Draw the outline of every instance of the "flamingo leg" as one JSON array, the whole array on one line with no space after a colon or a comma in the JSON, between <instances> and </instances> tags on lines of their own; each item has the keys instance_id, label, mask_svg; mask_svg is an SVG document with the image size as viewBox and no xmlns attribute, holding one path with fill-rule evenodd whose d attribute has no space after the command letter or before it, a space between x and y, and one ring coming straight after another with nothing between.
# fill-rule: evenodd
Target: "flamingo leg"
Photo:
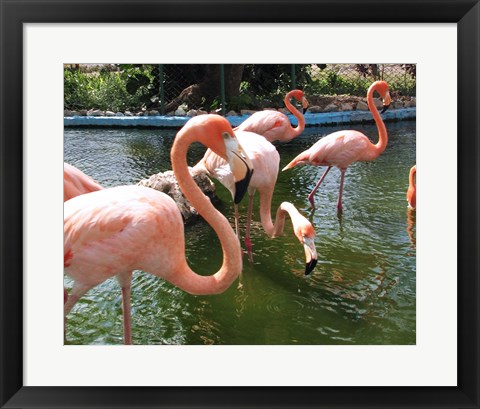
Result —
<instances>
[{"instance_id":1,"label":"flamingo leg","mask_svg":"<svg viewBox=\"0 0 480 409\"><path fill-rule=\"evenodd\" d=\"M124 344L127 345L132 345L131 326L131 284L132 272L128 272L117 275L117 279L121 285L122 293L122 300L123 322Z\"/></svg>"},{"instance_id":2,"label":"flamingo leg","mask_svg":"<svg viewBox=\"0 0 480 409\"><path fill-rule=\"evenodd\" d=\"M343 210L342 202L342 198L343 190L344 180L346 169L341 169L341 176L340 187L337 205L337 210L340 214Z\"/></svg>"},{"instance_id":3,"label":"flamingo leg","mask_svg":"<svg viewBox=\"0 0 480 409\"><path fill-rule=\"evenodd\" d=\"M311 192L308 197L308 199L310 202L313 209L315 209L315 206L313 198L315 193L318 189L326 176L328 173L332 166L328 166L327 168L318 182L314 188Z\"/></svg>"},{"instance_id":4,"label":"flamingo leg","mask_svg":"<svg viewBox=\"0 0 480 409\"><path fill-rule=\"evenodd\" d=\"M247 215L246 229L245 242L246 247L248 256L250 262L253 263L253 249L250 234L251 222L252 218L253 208L254 195L252 194L253 195L249 195L249 199Z\"/></svg>"}]
</instances>

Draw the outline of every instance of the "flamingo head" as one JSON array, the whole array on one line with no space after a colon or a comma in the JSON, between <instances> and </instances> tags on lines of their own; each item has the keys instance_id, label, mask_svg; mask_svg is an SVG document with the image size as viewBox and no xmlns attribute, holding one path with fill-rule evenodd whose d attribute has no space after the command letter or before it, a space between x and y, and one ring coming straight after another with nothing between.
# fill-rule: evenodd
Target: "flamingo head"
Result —
<instances>
[{"instance_id":1,"label":"flamingo head","mask_svg":"<svg viewBox=\"0 0 480 409\"><path fill-rule=\"evenodd\" d=\"M309 221L306 218L303 223L296 228L295 229L295 235L300 242L304 247L306 259L305 275L309 275L313 270L317 263L317 253L314 240L315 238L315 232L313 227Z\"/></svg>"},{"instance_id":2,"label":"flamingo head","mask_svg":"<svg viewBox=\"0 0 480 409\"><path fill-rule=\"evenodd\" d=\"M371 86L371 88L375 89L380 95L383 101L383 107L381 113L384 113L389 107L391 103L391 99L389 91L389 87L387 83L384 81L375 81Z\"/></svg>"},{"instance_id":3,"label":"flamingo head","mask_svg":"<svg viewBox=\"0 0 480 409\"><path fill-rule=\"evenodd\" d=\"M296 90L291 91L290 95L302 104L302 111L304 114L307 110L309 105L309 103L305 96L303 91L301 90L296 89Z\"/></svg>"},{"instance_id":4,"label":"flamingo head","mask_svg":"<svg viewBox=\"0 0 480 409\"><path fill-rule=\"evenodd\" d=\"M253 173L253 164L239 143L230 124L227 119L215 114L195 116L189 120L181 130L177 136L191 133L194 141L199 142L211 149L215 153L226 160L232 172L235 183L235 192L234 201L237 205L241 200L247 191L248 186Z\"/></svg>"}]
</instances>

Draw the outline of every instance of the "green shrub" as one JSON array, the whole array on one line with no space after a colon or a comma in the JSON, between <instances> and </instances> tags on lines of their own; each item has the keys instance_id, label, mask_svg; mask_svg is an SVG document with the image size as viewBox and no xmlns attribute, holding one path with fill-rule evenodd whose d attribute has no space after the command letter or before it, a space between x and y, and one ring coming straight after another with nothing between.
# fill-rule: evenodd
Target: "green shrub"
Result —
<instances>
[{"instance_id":1,"label":"green shrub","mask_svg":"<svg viewBox=\"0 0 480 409\"><path fill-rule=\"evenodd\" d=\"M97 72L83 72L79 70L72 71L68 68L64 70L64 106L68 109L86 109L97 108L103 110L122 111L139 108L145 105L148 100L144 97L150 83L151 77L139 68L133 67L124 71L115 71L101 70ZM137 80L137 84L133 83Z\"/></svg>"}]
</instances>

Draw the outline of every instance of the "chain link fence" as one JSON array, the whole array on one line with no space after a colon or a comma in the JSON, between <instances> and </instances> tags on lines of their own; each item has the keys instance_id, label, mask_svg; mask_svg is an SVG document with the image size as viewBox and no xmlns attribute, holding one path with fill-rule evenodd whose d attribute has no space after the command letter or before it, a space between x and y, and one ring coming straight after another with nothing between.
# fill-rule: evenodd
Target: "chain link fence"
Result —
<instances>
[{"instance_id":1,"label":"chain link fence","mask_svg":"<svg viewBox=\"0 0 480 409\"><path fill-rule=\"evenodd\" d=\"M222 112L283 107L283 100L286 93L295 88L303 89L309 100L326 96L345 95L365 97L368 87L376 80L384 80L388 82L393 96L412 97L416 96L416 64L315 64L231 64L99 64L95 65L73 64L65 64L65 109L80 108L83 102L77 99L83 97L90 105L95 104L103 109L130 110L153 110L161 114L169 114L181 109L186 112L191 109ZM103 100L96 103L92 95L111 96L114 100L116 94L118 100L114 103ZM77 72L90 77L92 84L88 84L88 78L75 82L75 75L71 72ZM101 93L97 88L113 83L116 89ZM95 72L101 72L100 82ZM115 75L115 81L107 78ZM79 93L78 84L83 87ZM86 105L84 109L95 108ZM108 104L116 106L107 108Z\"/></svg>"}]
</instances>

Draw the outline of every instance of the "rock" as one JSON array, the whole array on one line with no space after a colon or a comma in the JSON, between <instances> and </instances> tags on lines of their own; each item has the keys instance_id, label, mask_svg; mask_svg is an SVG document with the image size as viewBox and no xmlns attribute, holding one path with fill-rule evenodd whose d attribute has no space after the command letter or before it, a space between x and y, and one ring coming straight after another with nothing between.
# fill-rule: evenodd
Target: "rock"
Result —
<instances>
[{"instance_id":1,"label":"rock","mask_svg":"<svg viewBox=\"0 0 480 409\"><path fill-rule=\"evenodd\" d=\"M197 220L200 217L197 211L187 200L182 193L174 174L173 171L167 171L165 172L156 174L151 176L150 178L141 180L138 185L149 187L169 195L176 203L182 215L185 224L190 224ZM211 180L208 177L205 170L189 168L190 173L196 183L205 195L214 203L218 202L219 200L215 193L215 186Z\"/></svg>"},{"instance_id":2,"label":"rock","mask_svg":"<svg viewBox=\"0 0 480 409\"><path fill-rule=\"evenodd\" d=\"M111 117L115 116L115 113L111 111L106 110L108 111L105 112L105 116L110 117Z\"/></svg>"},{"instance_id":3,"label":"rock","mask_svg":"<svg viewBox=\"0 0 480 409\"><path fill-rule=\"evenodd\" d=\"M338 111L338 108L336 104L332 103L329 103L323 110L323 112L331 112Z\"/></svg>"},{"instance_id":4,"label":"rock","mask_svg":"<svg viewBox=\"0 0 480 409\"><path fill-rule=\"evenodd\" d=\"M77 111L71 111L71 116L80 116L80 113Z\"/></svg>"},{"instance_id":5,"label":"rock","mask_svg":"<svg viewBox=\"0 0 480 409\"><path fill-rule=\"evenodd\" d=\"M146 115L151 116L158 116L160 115L159 111L155 110L149 110L151 111L147 111Z\"/></svg>"},{"instance_id":6,"label":"rock","mask_svg":"<svg viewBox=\"0 0 480 409\"><path fill-rule=\"evenodd\" d=\"M193 117L197 115L197 111L193 109L190 109L186 114L186 116L191 117Z\"/></svg>"},{"instance_id":7,"label":"rock","mask_svg":"<svg viewBox=\"0 0 480 409\"><path fill-rule=\"evenodd\" d=\"M181 107L180 107L175 111L175 115L178 116L184 116L186 115L186 111Z\"/></svg>"},{"instance_id":8,"label":"rock","mask_svg":"<svg viewBox=\"0 0 480 409\"><path fill-rule=\"evenodd\" d=\"M404 107L404 103L401 101L396 101L392 103L394 109L399 109Z\"/></svg>"},{"instance_id":9,"label":"rock","mask_svg":"<svg viewBox=\"0 0 480 409\"><path fill-rule=\"evenodd\" d=\"M87 116L87 110L80 110L79 113L80 116Z\"/></svg>"},{"instance_id":10,"label":"rock","mask_svg":"<svg viewBox=\"0 0 480 409\"><path fill-rule=\"evenodd\" d=\"M116 112L115 115L117 117L124 117L125 115L124 113L120 112Z\"/></svg>"},{"instance_id":11,"label":"rock","mask_svg":"<svg viewBox=\"0 0 480 409\"><path fill-rule=\"evenodd\" d=\"M413 100L409 100L411 101L406 101L404 105L407 108L411 108L416 106L416 102Z\"/></svg>"},{"instance_id":12,"label":"rock","mask_svg":"<svg viewBox=\"0 0 480 409\"><path fill-rule=\"evenodd\" d=\"M64 110L64 117L69 117L73 116L72 113L72 111L68 110Z\"/></svg>"},{"instance_id":13,"label":"rock","mask_svg":"<svg viewBox=\"0 0 480 409\"><path fill-rule=\"evenodd\" d=\"M105 116L104 112L100 110L96 109L92 109L88 111L87 112L87 116Z\"/></svg>"},{"instance_id":14,"label":"rock","mask_svg":"<svg viewBox=\"0 0 480 409\"><path fill-rule=\"evenodd\" d=\"M127 116L133 116L133 113L129 111L125 111L124 115Z\"/></svg>"},{"instance_id":15,"label":"rock","mask_svg":"<svg viewBox=\"0 0 480 409\"><path fill-rule=\"evenodd\" d=\"M314 113L318 113L323 112L323 111L321 107L317 105L313 105L308 108L307 112Z\"/></svg>"},{"instance_id":16,"label":"rock","mask_svg":"<svg viewBox=\"0 0 480 409\"><path fill-rule=\"evenodd\" d=\"M135 113L135 116L142 117L140 116L144 116L144 113L142 112L139 112Z\"/></svg>"},{"instance_id":17,"label":"rock","mask_svg":"<svg viewBox=\"0 0 480 409\"><path fill-rule=\"evenodd\" d=\"M208 112L204 110L198 110L196 111L197 115L203 115L208 114Z\"/></svg>"},{"instance_id":18,"label":"rock","mask_svg":"<svg viewBox=\"0 0 480 409\"><path fill-rule=\"evenodd\" d=\"M240 110L240 114L243 115L251 115L255 113L256 112L258 111L252 110L248 110L244 109L246 110Z\"/></svg>"},{"instance_id":19,"label":"rock","mask_svg":"<svg viewBox=\"0 0 480 409\"><path fill-rule=\"evenodd\" d=\"M368 111L369 110L368 105L366 102L362 101L358 101L357 105L356 106L356 110L364 111Z\"/></svg>"},{"instance_id":20,"label":"rock","mask_svg":"<svg viewBox=\"0 0 480 409\"><path fill-rule=\"evenodd\" d=\"M237 113L234 111L233 110L229 111L226 115L227 116L237 116Z\"/></svg>"},{"instance_id":21,"label":"rock","mask_svg":"<svg viewBox=\"0 0 480 409\"><path fill-rule=\"evenodd\" d=\"M340 106L340 110L343 111L352 111L353 109L353 104L351 103L342 103Z\"/></svg>"}]
</instances>

